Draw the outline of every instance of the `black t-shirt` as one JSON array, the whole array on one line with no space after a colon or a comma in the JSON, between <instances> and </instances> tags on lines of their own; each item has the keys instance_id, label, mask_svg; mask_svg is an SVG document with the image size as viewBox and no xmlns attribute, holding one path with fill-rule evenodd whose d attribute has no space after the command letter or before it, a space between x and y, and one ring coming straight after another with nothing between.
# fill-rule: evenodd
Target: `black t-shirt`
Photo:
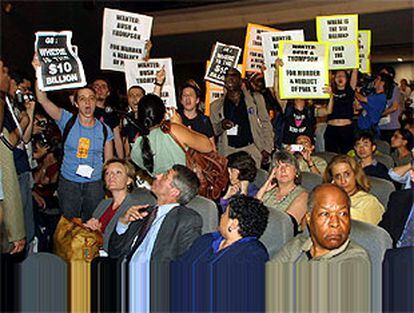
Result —
<instances>
[{"instance_id":1,"label":"black t-shirt","mask_svg":"<svg viewBox=\"0 0 414 313\"><path fill-rule=\"evenodd\" d=\"M199 112L197 112L197 116L195 118L191 119L187 118L184 113L183 111L179 111L179 113L182 119L183 124L189 128L195 131L205 135L209 138L214 137L214 133L212 125L209 117Z\"/></svg>"},{"instance_id":2,"label":"black t-shirt","mask_svg":"<svg viewBox=\"0 0 414 313\"><path fill-rule=\"evenodd\" d=\"M13 131L17 128L17 126L7 106L5 106L4 113L3 127L6 128L9 133ZM0 131L1 133L1 129Z\"/></svg>"},{"instance_id":3,"label":"black t-shirt","mask_svg":"<svg viewBox=\"0 0 414 313\"><path fill-rule=\"evenodd\" d=\"M388 180L391 180L388 174L388 170L386 166L383 164L379 162L376 162L376 165L372 164L363 168L364 171L366 175L380 178Z\"/></svg>"},{"instance_id":4,"label":"black t-shirt","mask_svg":"<svg viewBox=\"0 0 414 313\"><path fill-rule=\"evenodd\" d=\"M96 107L94 113L95 118L109 126L111 129L112 130L118 126L119 126L120 122L120 120L116 113L114 112L110 113L106 113L104 108Z\"/></svg>"},{"instance_id":5,"label":"black t-shirt","mask_svg":"<svg viewBox=\"0 0 414 313\"><path fill-rule=\"evenodd\" d=\"M354 114L353 111L353 107L355 92L348 84L344 90L338 90L334 93L333 98L334 96L334 102L332 114L328 115L328 120L337 119L352 119Z\"/></svg>"},{"instance_id":6,"label":"black t-shirt","mask_svg":"<svg viewBox=\"0 0 414 313\"><path fill-rule=\"evenodd\" d=\"M129 120L125 118L123 123L123 127L121 133L122 137L127 137L129 143L131 144L135 142L139 135L139 129L133 125L132 124ZM136 120L133 114L134 113L128 113L129 118L131 118L134 123L138 125L138 123L137 118Z\"/></svg>"},{"instance_id":7,"label":"black t-shirt","mask_svg":"<svg viewBox=\"0 0 414 313\"><path fill-rule=\"evenodd\" d=\"M224 101L224 117L229 120L233 122L238 128L237 135L227 135L228 141L228 145L235 148L239 148L247 146L253 143L253 139L246 105L243 94L238 105L236 105L232 102L226 98Z\"/></svg>"},{"instance_id":8,"label":"black t-shirt","mask_svg":"<svg viewBox=\"0 0 414 313\"><path fill-rule=\"evenodd\" d=\"M307 106L301 111L294 108L293 104L289 104L286 108L284 116L283 142L285 144L293 144L296 142L296 138L301 135L305 135L312 139L314 136L314 129L316 121L315 120L314 113L312 108Z\"/></svg>"}]
</instances>

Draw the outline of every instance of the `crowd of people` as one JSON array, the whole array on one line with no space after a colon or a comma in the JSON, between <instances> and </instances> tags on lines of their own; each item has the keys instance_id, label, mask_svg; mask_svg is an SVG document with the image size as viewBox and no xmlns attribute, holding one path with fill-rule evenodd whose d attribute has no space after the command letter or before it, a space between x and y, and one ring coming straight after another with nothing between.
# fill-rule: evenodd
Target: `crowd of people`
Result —
<instances>
[{"instance_id":1,"label":"crowd of people","mask_svg":"<svg viewBox=\"0 0 414 313\"><path fill-rule=\"evenodd\" d=\"M21 72L11 72L0 60L0 235L2 253L26 255L42 251L55 252L54 232L63 225L63 220L80 219L83 227L103 235L102 255L130 260L130 293L149 285L149 261L175 261L175 267L192 264L194 271L203 264L263 264L270 260L283 262L305 260L310 262L355 260L368 261L367 252L349 238L351 219L383 227L391 236L395 247L414 246L414 207L413 203L414 173L414 127L413 104L409 80L404 79L397 85L393 67L384 66L368 80L355 70L330 72L331 84L324 89L330 95L329 100L280 99L277 74L274 88L265 88L262 72L243 79L238 69L231 68L225 73L225 94L210 104L210 116L205 115L201 99L202 89L191 78L179 89L178 109L166 108L160 96L165 77L164 69L157 73L153 93L149 94L140 86L131 86L124 97L126 103L115 103L116 110L105 110L107 106L114 107L110 82L104 77L98 77L87 86L71 91L63 105L55 95L43 92ZM227 158L229 181L219 199L214 199L220 221L216 232L202 235L203 220L200 214L189 208L188 204L198 193L199 181L195 173L186 167L186 153L188 149L203 153L217 152ZM295 237L275 255L269 255L266 247L259 240L270 223L269 214L273 209L288 214ZM371 191L372 177L390 182L396 189L384 204ZM303 174L315 175L323 183L310 190L303 185ZM129 310L142 311L150 304L130 296ZM32 64L35 71L41 66L35 54ZM268 173L263 181L257 180L259 171ZM186 279L195 274L182 272ZM385 164L380 161L385 158L392 161ZM275 67L284 66L278 59Z\"/></svg>"}]
</instances>

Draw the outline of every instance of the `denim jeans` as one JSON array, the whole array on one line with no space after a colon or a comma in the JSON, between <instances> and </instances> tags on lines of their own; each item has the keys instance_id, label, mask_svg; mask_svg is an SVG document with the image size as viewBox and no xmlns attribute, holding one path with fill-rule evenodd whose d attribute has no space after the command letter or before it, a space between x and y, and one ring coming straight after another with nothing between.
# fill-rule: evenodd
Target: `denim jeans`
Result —
<instances>
[{"instance_id":1,"label":"denim jeans","mask_svg":"<svg viewBox=\"0 0 414 313\"><path fill-rule=\"evenodd\" d=\"M79 183L70 181L60 176L59 178L58 195L60 207L64 216L68 218L79 217L85 222L91 218L92 214L99 203L104 197L103 181L101 180L85 183Z\"/></svg>"}]
</instances>

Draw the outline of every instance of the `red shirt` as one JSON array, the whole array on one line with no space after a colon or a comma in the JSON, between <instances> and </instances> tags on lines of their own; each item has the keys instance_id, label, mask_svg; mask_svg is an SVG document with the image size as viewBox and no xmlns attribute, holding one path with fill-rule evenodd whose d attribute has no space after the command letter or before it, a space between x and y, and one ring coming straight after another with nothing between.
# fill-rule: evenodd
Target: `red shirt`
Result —
<instances>
[{"instance_id":1,"label":"red shirt","mask_svg":"<svg viewBox=\"0 0 414 313\"><path fill-rule=\"evenodd\" d=\"M102 226L101 229L101 231L103 234L107 226L113 217L117 210L113 210L113 202L106 210L99 220Z\"/></svg>"}]
</instances>

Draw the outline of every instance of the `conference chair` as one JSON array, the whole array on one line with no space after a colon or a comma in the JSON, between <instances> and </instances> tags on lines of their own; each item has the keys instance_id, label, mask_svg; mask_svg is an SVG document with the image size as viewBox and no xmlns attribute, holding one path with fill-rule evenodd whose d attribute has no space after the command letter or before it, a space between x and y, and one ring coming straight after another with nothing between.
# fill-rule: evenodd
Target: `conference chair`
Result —
<instances>
[{"instance_id":1,"label":"conference chair","mask_svg":"<svg viewBox=\"0 0 414 313\"><path fill-rule=\"evenodd\" d=\"M218 209L216 204L211 200L201 196L197 195L196 197L187 204L187 206L195 211L201 215L203 223L202 230L202 234L213 232L217 230L218 222Z\"/></svg>"},{"instance_id":2,"label":"conference chair","mask_svg":"<svg viewBox=\"0 0 414 313\"><path fill-rule=\"evenodd\" d=\"M386 210L387 206L390 194L394 191L395 191L395 187L393 183L387 180L376 177L368 176L368 177L371 187L370 193L371 193L376 196L383 205Z\"/></svg>"},{"instance_id":3,"label":"conference chair","mask_svg":"<svg viewBox=\"0 0 414 313\"><path fill-rule=\"evenodd\" d=\"M322 158L328 163L330 162L333 157L337 155L336 153L326 151L324 152L317 152L313 154L316 156L318 156Z\"/></svg>"},{"instance_id":4,"label":"conference chair","mask_svg":"<svg viewBox=\"0 0 414 313\"><path fill-rule=\"evenodd\" d=\"M377 161L384 164L388 169L393 168L394 166L394 162L393 158L389 155L384 154L380 153L382 154L377 154L374 156Z\"/></svg>"},{"instance_id":5,"label":"conference chair","mask_svg":"<svg viewBox=\"0 0 414 313\"><path fill-rule=\"evenodd\" d=\"M318 185L322 184L323 181L321 176L320 175L308 172L302 172L302 181L301 185L308 191L310 192L312 189Z\"/></svg>"},{"instance_id":6,"label":"conference chair","mask_svg":"<svg viewBox=\"0 0 414 313\"><path fill-rule=\"evenodd\" d=\"M387 142L383 140L376 140L375 142L377 149L377 151L381 152L382 154L389 155L391 150L390 144Z\"/></svg>"}]
</instances>

